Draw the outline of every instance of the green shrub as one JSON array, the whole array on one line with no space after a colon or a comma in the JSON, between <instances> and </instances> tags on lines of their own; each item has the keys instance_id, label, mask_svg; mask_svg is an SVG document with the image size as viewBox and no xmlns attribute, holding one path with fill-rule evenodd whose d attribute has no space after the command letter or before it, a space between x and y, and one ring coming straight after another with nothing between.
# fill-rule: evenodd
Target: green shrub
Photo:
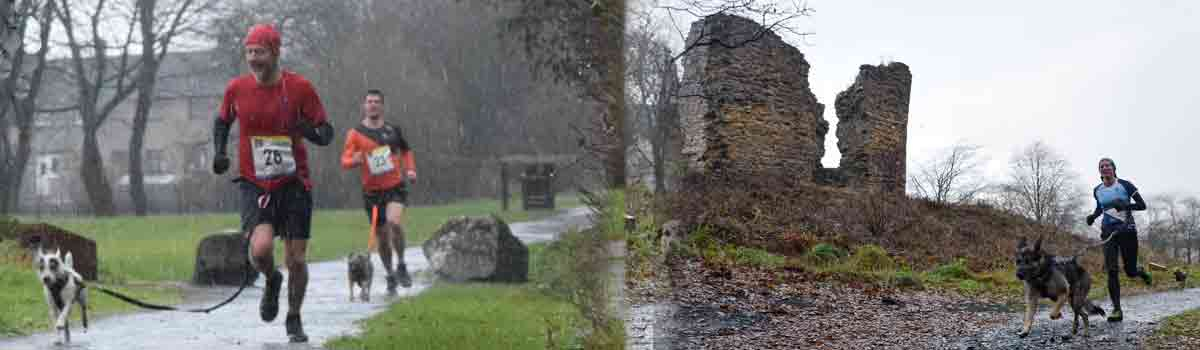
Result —
<instances>
[{"instance_id":1,"label":"green shrub","mask_svg":"<svg viewBox=\"0 0 1200 350\"><path fill-rule=\"evenodd\" d=\"M959 290L966 292L978 292L984 290L984 284L973 280L961 280L958 284Z\"/></svg>"},{"instance_id":2,"label":"green shrub","mask_svg":"<svg viewBox=\"0 0 1200 350\"><path fill-rule=\"evenodd\" d=\"M786 261L785 257L778 255L759 249L744 247L736 247L730 246L735 261L740 265L750 265L760 267L774 268L783 266Z\"/></svg>"},{"instance_id":3,"label":"green shrub","mask_svg":"<svg viewBox=\"0 0 1200 350\"><path fill-rule=\"evenodd\" d=\"M929 277L934 280L939 281L962 280L969 280L974 278L970 270L966 266L964 258L958 258L955 262L938 266L929 272Z\"/></svg>"},{"instance_id":4,"label":"green shrub","mask_svg":"<svg viewBox=\"0 0 1200 350\"><path fill-rule=\"evenodd\" d=\"M820 263L830 263L842 258L847 255L845 251L833 245L826 243L821 243L814 246L813 247L808 254L808 257L813 260Z\"/></svg>"},{"instance_id":5,"label":"green shrub","mask_svg":"<svg viewBox=\"0 0 1200 350\"><path fill-rule=\"evenodd\" d=\"M900 288L921 288L922 285L916 274L909 270L897 271L892 277L891 282L892 285Z\"/></svg>"},{"instance_id":6,"label":"green shrub","mask_svg":"<svg viewBox=\"0 0 1200 350\"><path fill-rule=\"evenodd\" d=\"M857 248L851 259L852 264L857 268L868 271L876 271L892 269L896 265L894 261L883 248L873 245L864 245Z\"/></svg>"}]
</instances>

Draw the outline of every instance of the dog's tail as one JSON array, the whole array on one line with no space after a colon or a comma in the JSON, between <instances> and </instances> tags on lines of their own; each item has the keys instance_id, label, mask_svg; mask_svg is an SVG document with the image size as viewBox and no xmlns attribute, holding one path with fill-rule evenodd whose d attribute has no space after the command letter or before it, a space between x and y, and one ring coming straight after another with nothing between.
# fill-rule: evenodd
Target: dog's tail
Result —
<instances>
[{"instance_id":1,"label":"dog's tail","mask_svg":"<svg viewBox=\"0 0 1200 350\"><path fill-rule=\"evenodd\" d=\"M1089 301L1087 305L1087 311L1089 315L1093 315L1106 316L1106 314L1104 310L1100 307Z\"/></svg>"}]
</instances>

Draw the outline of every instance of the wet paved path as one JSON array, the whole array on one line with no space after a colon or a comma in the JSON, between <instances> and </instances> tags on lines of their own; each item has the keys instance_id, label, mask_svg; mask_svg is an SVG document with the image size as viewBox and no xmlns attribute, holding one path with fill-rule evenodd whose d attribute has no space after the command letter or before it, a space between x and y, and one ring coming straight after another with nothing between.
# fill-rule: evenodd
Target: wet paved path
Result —
<instances>
[{"instance_id":1,"label":"wet paved path","mask_svg":"<svg viewBox=\"0 0 1200 350\"><path fill-rule=\"evenodd\" d=\"M1022 314L1014 314L1007 324L994 327L983 332L965 337L946 336L931 343L928 349L975 350L1005 349L1009 350L1064 349L1121 350L1143 348L1141 340L1153 332L1164 318L1191 309L1200 308L1200 287L1138 296L1123 298L1124 322L1108 323L1103 317L1095 316L1091 318L1091 337L1085 340L1081 335L1071 337L1071 311L1064 307L1062 319L1050 320L1048 315L1051 305L1043 300L1036 314L1033 329L1027 338L1022 339L1016 336L1022 325ZM628 335L627 350L663 350L679 348L680 342L673 316L678 307L669 301L633 306L628 312L626 325ZM1111 303L1106 299L1096 304L1111 312Z\"/></svg>"},{"instance_id":2,"label":"wet paved path","mask_svg":"<svg viewBox=\"0 0 1200 350\"><path fill-rule=\"evenodd\" d=\"M1082 335L1082 328L1078 336L1071 337L1071 321L1073 314L1069 309L1064 308L1062 319L1051 321L1048 316L1050 304L1043 302L1036 315L1033 328L1030 335L1023 340L1015 336L1022 324L1019 314L1007 325L943 346L946 349L1140 349L1143 338L1151 333L1164 318L1191 309L1200 307L1200 287L1138 296L1122 298L1123 322L1108 323L1103 317L1095 316L1091 318L1091 337L1085 340ZM1111 311L1111 303L1105 298L1104 302L1096 304L1107 311Z\"/></svg>"},{"instance_id":3,"label":"wet paved path","mask_svg":"<svg viewBox=\"0 0 1200 350\"><path fill-rule=\"evenodd\" d=\"M260 278L254 287L248 287L235 301L209 314L170 312L144 312L115 316L92 321L88 332L84 333L77 322L72 323L72 344L65 346L52 345L59 337L45 330L30 336L0 340L0 350L51 349L127 350L138 349L199 350L238 349L318 349L325 341L339 336L356 334L359 330L354 322L384 311L388 303L417 294L429 287L429 280L416 278L411 289L398 288L398 297L386 298L382 263L373 255L376 272L369 303L349 303L345 259L309 264L310 280L302 316L310 339L308 344L288 344L283 324L286 309L286 281L281 292L279 316L271 323L262 322L257 313L264 280ZM571 227L583 228L590 225L588 208L573 208L544 220L510 224L511 231L526 244L550 240ZM206 307L230 295L237 288L204 288L195 302L188 302L185 307ZM405 260L412 274L428 269L428 265L419 245L405 249ZM93 291L91 298L106 298L110 297Z\"/></svg>"}]
</instances>

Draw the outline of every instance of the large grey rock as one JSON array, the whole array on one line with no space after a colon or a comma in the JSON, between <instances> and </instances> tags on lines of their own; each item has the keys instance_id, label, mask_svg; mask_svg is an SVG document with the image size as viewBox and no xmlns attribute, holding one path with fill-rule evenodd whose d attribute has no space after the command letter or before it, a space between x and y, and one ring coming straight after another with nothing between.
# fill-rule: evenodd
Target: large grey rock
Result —
<instances>
[{"instance_id":1,"label":"large grey rock","mask_svg":"<svg viewBox=\"0 0 1200 350\"><path fill-rule=\"evenodd\" d=\"M199 285L221 285L240 286L243 282L248 269L252 275L250 283L256 281L259 276L258 272L248 265L248 252L243 238L243 234L234 230L213 234L202 239L198 245L192 282Z\"/></svg>"},{"instance_id":2,"label":"large grey rock","mask_svg":"<svg viewBox=\"0 0 1200 350\"><path fill-rule=\"evenodd\" d=\"M528 249L511 231L507 224L497 217L460 217L451 219L435 232L434 236L423 244L423 252L429 262L431 268L440 278L456 282L471 281L514 282L523 282L528 280Z\"/></svg>"}]
</instances>

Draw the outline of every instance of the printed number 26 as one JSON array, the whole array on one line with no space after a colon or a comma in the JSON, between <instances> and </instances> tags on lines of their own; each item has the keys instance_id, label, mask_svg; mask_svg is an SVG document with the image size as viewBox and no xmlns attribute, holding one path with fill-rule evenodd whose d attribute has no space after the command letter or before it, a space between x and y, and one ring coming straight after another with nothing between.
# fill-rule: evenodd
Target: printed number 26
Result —
<instances>
[{"instance_id":1,"label":"printed number 26","mask_svg":"<svg viewBox=\"0 0 1200 350\"><path fill-rule=\"evenodd\" d=\"M264 150L265 162L265 166L277 165L282 163L282 153L277 150Z\"/></svg>"}]
</instances>

